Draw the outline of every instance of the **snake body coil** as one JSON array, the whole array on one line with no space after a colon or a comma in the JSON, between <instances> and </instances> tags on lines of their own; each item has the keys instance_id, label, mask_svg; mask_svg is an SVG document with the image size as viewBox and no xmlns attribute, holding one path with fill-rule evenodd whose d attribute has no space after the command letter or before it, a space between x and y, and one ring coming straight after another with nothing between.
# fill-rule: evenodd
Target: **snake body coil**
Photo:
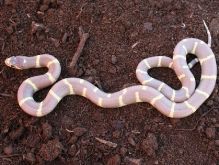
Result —
<instances>
[{"instance_id":1,"label":"snake body coil","mask_svg":"<svg viewBox=\"0 0 219 165\"><path fill-rule=\"evenodd\" d=\"M33 98L33 94L37 91L46 87L57 81L61 71L60 62L53 56L46 54L35 56L33 57L19 56L9 58L5 61L7 65L19 69L23 69L45 67L49 69L46 74L29 78L22 83L18 91L18 101L21 108L27 113L33 116L43 116L53 111L61 99L67 95L80 95L87 98L97 105L104 108L114 108L123 106L138 102L148 102L165 115L172 118L182 118L190 115L195 112L210 95L212 92L216 83L217 69L215 57L209 45L198 39L192 38L188 38L179 42L176 46L173 53L173 59L165 56L160 56L152 57L142 60L137 67L136 72L138 78L142 85L131 86L115 93L105 93L89 82L79 78L67 78L59 81L51 88L45 99L41 102L36 102ZM178 78L182 84L182 88L176 91L166 84L149 76L148 69L149 69L154 67L168 67L174 70ZM201 79L199 84L196 89L196 84L195 79L190 70L192 64L187 64L186 55L189 53L195 54L201 65Z\"/></svg>"}]
</instances>

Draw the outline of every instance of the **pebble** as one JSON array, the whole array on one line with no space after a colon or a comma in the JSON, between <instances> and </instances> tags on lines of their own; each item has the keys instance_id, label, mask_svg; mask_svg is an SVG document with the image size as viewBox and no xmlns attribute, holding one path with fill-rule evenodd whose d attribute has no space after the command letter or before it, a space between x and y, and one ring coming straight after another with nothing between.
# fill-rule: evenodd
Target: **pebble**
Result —
<instances>
[{"instance_id":1,"label":"pebble","mask_svg":"<svg viewBox=\"0 0 219 165\"><path fill-rule=\"evenodd\" d=\"M144 30L152 31L153 29L152 23L151 22L147 22L145 23L144 24Z\"/></svg>"},{"instance_id":2,"label":"pebble","mask_svg":"<svg viewBox=\"0 0 219 165\"><path fill-rule=\"evenodd\" d=\"M143 140L142 144L141 145L142 150L149 156L154 156L156 155L155 151L158 149L158 145L156 136L152 133L148 133L147 138Z\"/></svg>"},{"instance_id":3,"label":"pebble","mask_svg":"<svg viewBox=\"0 0 219 165\"><path fill-rule=\"evenodd\" d=\"M12 34L14 31L13 32L13 27L12 26L8 26L6 29L6 30L8 34Z\"/></svg>"},{"instance_id":4,"label":"pebble","mask_svg":"<svg viewBox=\"0 0 219 165\"><path fill-rule=\"evenodd\" d=\"M108 159L107 164L108 165L120 165L121 161L121 159L119 155L117 155L119 154L115 155Z\"/></svg>"},{"instance_id":5,"label":"pebble","mask_svg":"<svg viewBox=\"0 0 219 165\"><path fill-rule=\"evenodd\" d=\"M159 161L157 160L153 162L155 163L153 164L158 165L159 163Z\"/></svg>"},{"instance_id":6,"label":"pebble","mask_svg":"<svg viewBox=\"0 0 219 165\"><path fill-rule=\"evenodd\" d=\"M16 2L15 0L5 0L5 5L10 5L15 6Z\"/></svg>"},{"instance_id":7,"label":"pebble","mask_svg":"<svg viewBox=\"0 0 219 165\"><path fill-rule=\"evenodd\" d=\"M77 142L78 138L78 137L74 135L70 138L69 143L72 144L73 144Z\"/></svg>"},{"instance_id":8,"label":"pebble","mask_svg":"<svg viewBox=\"0 0 219 165\"><path fill-rule=\"evenodd\" d=\"M215 140L215 145L218 146L219 146L219 140Z\"/></svg>"},{"instance_id":9,"label":"pebble","mask_svg":"<svg viewBox=\"0 0 219 165\"><path fill-rule=\"evenodd\" d=\"M87 132L87 129L85 129L87 128L77 127L73 129L74 134L78 137L79 137L83 135Z\"/></svg>"},{"instance_id":10,"label":"pebble","mask_svg":"<svg viewBox=\"0 0 219 165\"><path fill-rule=\"evenodd\" d=\"M63 148L62 144L60 143L58 139L56 139L48 141L48 143L42 145L39 151L40 156L45 160L47 161L51 161L55 159L60 155Z\"/></svg>"},{"instance_id":11,"label":"pebble","mask_svg":"<svg viewBox=\"0 0 219 165\"><path fill-rule=\"evenodd\" d=\"M109 69L109 73L114 74L116 74L117 71L115 67L113 67Z\"/></svg>"},{"instance_id":12,"label":"pebble","mask_svg":"<svg viewBox=\"0 0 219 165\"><path fill-rule=\"evenodd\" d=\"M119 138L121 134L122 133L118 130L117 130L113 132L113 137L115 138Z\"/></svg>"},{"instance_id":13,"label":"pebble","mask_svg":"<svg viewBox=\"0 0 219 165\"><path fill-rule=\"evenodd\" d=\"M129 144L133 145L131 146L136 146L136 143L132 137L128 137L128 140Z\"/></svg>"},{"instance_id":14,"label":"pebble","mask_svg":"<svg viewBox=\"0 0 219 165\"><path fill-rule=\"evenodd\" d=\"M45 30L45 26L43 24L37 23L34 21L32 21L31 28L31 33L34 34L37 32L41 32L41 31Z\"/></svg>"},{"instance_id":15,"label":"pebble","mask_svg":"<svg viewBox=\"0 0 219 165\"><path fill-rule=\"evenodd\" d=\"M32 153L28 153L24 155L23 158L28 161L28 162L33 163L36 161L35 155Z\"/></svg>"},{"instance_id":16,"label":"pebble","mask_svg":"<svg viewBox=\"0 0 219 165\"><path fill-rule=\"evenodd\" d=\"M63 37L62 38L62 43L66 43L66 41L68 37L68 33L64 33Z\"/></svg>"},{"instance_id":17,"label":"pebble","mask_svg":"<svg viewBox=\"0 0 219 165\"><path fill-rule=\"evenodd\" d=\"M42 126L43 133L43 137L46 139L49 139L52 135L52 126L51 125L47 123L43 123Z\"/></svg>"},{"instance_id":18,"label":"pebble","mask_svg":"<svg viewBox=\"0 0 219 165\"><path fill-rule=\"evenodd\" d=\"M212 106L214 103L214 101L212 100L208 100L207 104L208 106Z\"/></svg>"},{"instance_id":19,"label":"pebble","mask_svg":"<svg viewBox=\"0 0 219 165\"><path fill-rule=\"evenodd\" d=\"M127 164L132 165L141 165L141 163L142 159L138 159L127 157L126 156L124 160Z\"/></svg>"},{"instance_id":20,"label":"pebble","mask_svg":"<svg viewBox=\"0 0 219 165\"><path fill-rule=\"evenodd\" d=\"M120 153L122 156L126 155L127 151L128 151L127 148L123 147L120 148Z\"/></svg>"},{"instance_id":21,"label":"pebble","mask_svg":"<svg viewBox=\"0 0 219 165\"><path fill-rule=\"evenodd\" d=\"M4 3L4 0L0 0L0 5L1 7Z\"/></svg>"},{"instance_id":22,"label":"pebble","mask_svg":"<svg viewBox=\"0 0 219 165\"><path fill-rule=\"evenodd\" d=\"M175 126L179 123L180 123L181 120L177 118L170 118L170 121L173 126Z\"/></svg>"},{"instance_id":23,"label":"pebble","mask_svg":"<svg viewBox=\"0 0 219 165\"><path fill-rule=\"evenodd\" d=\"M15 140L19 138L24 132L24 128L25 127L21 126L15 130L12 131L12 133L11 131L9 135L12 140Z\"/></svg>"},{"instance_id":24,"label":"pebble","mask_svg":"<svg viewBox=\"0 0 219 165\"><path fill-rule=\"evenodd\" d=\"M215 138L216 130L214 127L208 127L205 132L208 138L210 139L214 139Z\"/></svg>"},{"instance_id":25,"label":"pebble","mask_svg":"<svg viewBox=\"0 0 219 165\"><path fill-rule=\"evenodd\" d=\"M60 45L60 41L59 40L54 38L50 38L51 40L54 44L57 49Z\"/></svg>"},{"instance_id":26,"label":"pebble","mask_svg":"<svg viewBox=\"0 0 219 165\"><path fill-rule=\"evenodd\" d=\"M216 37L219 33L219 17L217 18L213 18L210 23L210 27L209 25L210 28L210 32L211 30L212 32Z\"/></svg>"},{"instance_id":27,"label":"pebble","mask_svg":"<svg viewBox=\"0 0 219 165\"><path fill-rule=\"evenodd\" d=\"M48 10L49 6L44 4L45 5L41 5L39 10L42 12L46 12L44 11Z\"/></svg>"},{"instance_id":28,"label":"pebble","mask_svg":"<svg viewBox=\"0 0 219 165\"><path fill-rule=\"evenodd\" d=\"M43 4L48 5L50 4L51 0L43 0Z\"/></svg>"},{"instance_id":29,"label":"pebble","mask_svg":"<svg viewBox=\"0 0 219 165\"><path fill-rule=\"evenodd\" d=\"M99 64L100 62L100 60L99 59L95 59L93 62L93 64L94 66Z\"/></svg>"},{"instance_id":30,"label":"pebble","mask_svg":"<svg viewBox=\"0 0 219 165\"><path fill-rule=\"evenodd\" d=\"M68 154L72 156L75 156L77 150L76 145L71 145L71 146L68 151Z\"/></svg>"},{"instance_id":31,"label":"pebble","mask_svg":"<svg viewBox=\"0 0 219 165\"><path fill-rule=\"evenodd\" d=\"M112 54L111 59L112 64L114 64L114 66L117 62L117 58L114 54L113 56Z\"/></svg>"},{"instance_id":32,"label":"pebble","mask_svg":"<svg viewBox=\"0 0 219 165\"><path fill-rule=\"evenodd\" d=\"M12 145L8 145L10 146L6 146L3 150L6 155L11 155L13 153L13 149Z\"/></svg>"}]
</instances>

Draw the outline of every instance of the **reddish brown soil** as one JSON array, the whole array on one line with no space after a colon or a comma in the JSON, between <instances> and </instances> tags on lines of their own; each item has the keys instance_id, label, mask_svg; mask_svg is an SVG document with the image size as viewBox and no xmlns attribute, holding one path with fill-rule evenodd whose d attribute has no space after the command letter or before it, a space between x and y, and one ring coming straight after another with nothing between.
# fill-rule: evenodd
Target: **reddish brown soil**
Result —
<instances>
[{"instance_id":1,"label":"reddish brown soil","mask_svg":"<svg viewBox=\"0 0 219 165\"><path fill-rule=\"evenodd\" d=\"M210 29L213 34L213 43L212 47L218 62L219 52L218 36L219 22L218 12L219 0L196 0L192 1L184 0L151 0L145 1L141 0L101 1L45 0L28 1L20 0L0 0L0 55L1 60L0 67L1 72L0 79L0 104L1 108L0 119L0 164L7 164L129 164L202 164L216 165L219 161L219 113L218 108L219 99L217 87L212 96L191 116L178 120L171 120L161 114L147 102L114 109L101 109L86 99L79 96L69 96L63 99L54 111L45 117L39 118L31 117L23 112L18 105L16 95L19 85L28 77L44 73L46 69L33 69L20 71L9 68L4 65L4 60L8 57L14 55L24 55L31 56L44 53L50 53L57 57L62 65L61 79L71 75L67 72L67 67L79 43L78 27L82 26L91 36L86 43L83 53L78 62L79 67L78 76L90 80L100 86L104 91L113 92L120 90L123 86L138 83L135 73L136 66L143 59L151 56L162 55L172 56L172 52L176 44L185 37L195 37L207 41L207 35L202 22L202 18L210 25ZM163 68L153 70L151 74L175 88L179 88L180 84L173 71ZM95 137L116 143L117 147L113 148L98 142ZM34 97L38 100L43 100L49 89L38 92ZM200 66L196 66L193 70L197 79L200 75ZM41 28L34 30L32 25L33 21L42 24ZM139 42L137 46L132 49L132 45Z\"/></svg>"}]
</instances>

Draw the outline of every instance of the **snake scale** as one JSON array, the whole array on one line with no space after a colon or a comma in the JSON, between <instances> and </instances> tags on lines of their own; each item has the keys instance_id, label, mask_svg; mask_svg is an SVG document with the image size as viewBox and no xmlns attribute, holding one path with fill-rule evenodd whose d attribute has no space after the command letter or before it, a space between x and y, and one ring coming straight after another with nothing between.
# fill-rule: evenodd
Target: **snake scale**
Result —
<instances>
[{"instance_id":1,"label":"snake scale","mask_svg":"<svg viewBox=\"0 0 219 165\"><path fill-rule=\"evenodd\" d=\"M179 42L176 46L173 53L173 59L165 56L157 56L144 59L137 65L136 74L138 79L142 85L131 86L114 93L106 93L84 79L76 78L66 78L61 80L56 83L61 71L61 67L59 61L53 56L48 54L44 54L31 57L23 56L13 56L5 60L6 65L18 69L24 69L46 67L48 68L48 73L41 75L32 77L25 80L20 86L18 90L18 101L21 108L30 115L40 117L46 115L55 109L60 100L67 95L79 95L85 97L97 105L104 108L113 108L120 107L134 103L141 102L148 102L166 116L173 118L182 118L193 114L205 101L209 97L213 90L216 82L217 74L217 69L215 56L211 49L211 37L209 31L204 21L204 24L208 34L208 44L196 38L186 38ZM168 67L174 70L182 85L181 89L175 90L163 82L153 78L148 74L148 70L155 67ZM53 84L55 83L47 95L43 101L37 103L33 98L33 94L37 91ZM190 69L196 62L199 62L201 66L201 78L197 88L195 79ZM194 54L198 57L188 64L186 60L186 55L190 53Z\"/></svg>"}]
</instances>

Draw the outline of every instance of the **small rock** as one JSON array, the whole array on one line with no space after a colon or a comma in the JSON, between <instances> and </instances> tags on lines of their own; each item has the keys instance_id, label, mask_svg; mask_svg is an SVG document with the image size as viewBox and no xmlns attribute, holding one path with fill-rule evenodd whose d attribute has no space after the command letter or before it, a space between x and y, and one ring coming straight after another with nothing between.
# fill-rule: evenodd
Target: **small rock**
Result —
<instances>
[{"instance_id":1,"label":"small rock","mask_svg":"<svg viewBox=\"0 0 219 165\"><path fill-rule=\"evenodd\" d=\"M43 132L43 136L45 139L49 139L52 135L52 126L51 125L47 123L43 123L42 128Z\"/></svg>"},{"instance_id":2,"label":"small rock","mask_svg":"<svg viewBox=\"0 0 219 165\"><path fill-rule=\"evenodd\" d=\"M126 155L127 151L128 151L127 148L123 147L120 148L120 153L122 156Z\"/></svg>"},{"instance_id":3,"label":"small rock","mask_svg":"<svg viewBox=\"0 0 219 165\"><path fill-rule=\"evenodd\" d=\"M42 12L46 12L44 11L48 10L49 6L44 4L45 5L41 5L39 10Z\"/></svg>"},{"instance_id":4,"label":"small rock","mask_svg":"<svg viewBox=\"0 0 219 165\"><path fill-rule=\"evenodd\" d=\"M116 155L112 156L112 157L108 159L107 164L108 165L120 165L121 161L121 160L119 155Z\"/></svg>"},{"instance_id":5,"label":"small rock","mask_svg":"<svg viewBox=\"0 0 219 165\"><path fill-rule=\"evenodd\" d=\"M31 28L31 33L34 34L37 32L41 32L41 31L45 30L45 26L43 24L37 23L34 21L32 21Z\"/></svg>"},{"instance_id":6,"label":"small rock","mask_svg":"<svg viewBox=\"0 0 219 165\"><path fill-rule=\"evenodd\" d=\"M100 62L100 60L99 59L95 59L93 62L93 64L94 66L99 64Z\"/></svg>"},{"instance_id":7,"label":"small rock","mask_svg":"<svg viewBox=\"0 0 219 165\"><path fill-rule=\"evenodd\" d=\"M143 159L136 159L128 157L125 157L124 161L129 165L141 165L141 160Z\"/></svg>"},{"instance_id":8,"label":"small rock","mask_svg":"<svg viewBox=\"0 0 219 165\"><path fill-rule=\"evenodd\" d=\"M212 31L215 37L216 36L219 34L219 18L213 18L210 24L210 31Z\"/></svg>"},{"instance_id":9,"label":"small rock","mask_svg":"<svg viewBox=\"0 0 219 165\"><path fill-rule=\"evenodd\" d=\"M68 37L68 33L64 33L63 37L62 38L62 43L66 43L66 41Z\"/></svg>"},{"instance_id":10,"label":"small rock","mask_svg":"<svg viewBox=\"0 0 219 165\"><path fill-rule=\"evenodd\" d=\"M8 145L10 146L5 147L3 150L6 155L11 155L13 153L13 149L12 145Z\"/></svg>"},{"instance_id":11,"label":"small rock","mask_svg":"<svg viewBox=\"0 0 219 165\"><path fill-rule=\"evenodd\" d=\"M68 154L72 156L75 156L77 150L76 145L71 145L70 149L68 150Z\"/></svg>"},{"instance_id":12,"label":"small rock","mask_svg":"<svg viewBox=\"0 0 219 165\"><path fill-rule=\"evenodd\" d=\"M112 54L111 59L112 64L114 64L114 66L117 62L117 58L114 54L113 56Z\"/></svg>"},{"instance_id":13,"label":"small rock","mask_svg":"<svg viewBox=\"0 0 219 165\"><path fill-rule=\"evenodd\" d=\"M49 5L51 1L52 0L43 0L43 4L45 5Z\"/></svg>"},{"instance_id":14,"label":"small rock","mask_svg":"<svg viewBox=\"0 0 219 165\"><path fill-rule=\"evenodd\" d=\"M59 40L54 38L50 38L51 40L54 44L57 49L60 45L60 41Z\"/></svg>"},{"instance_id":15,"label":"small rock","mask_svg":"<svg viewBox=\"0 0 219 165\"><path fill-rule=\"evenodd\" d=\"M215 118L211 118L211 122L215 124L216 122L217 124L217 119Z\"/></svg>"},{"instance_id":16,"label":"small rock","mask_svg":"<svg viewBox=\"0 0 219 165\"><path fill-rule=\"evenodd\" d=\"M86 69L85 72L86 77L87 76L92 75L92 73L91 69Z\"/></svg>"},{"instance_id":17,"label":"small rock","mask_svg":"<svg viewBox=\"0 0 219 165\"><path fill-rule=\"evenodd\" d=\"M42 145L39 151L40 156L45 160L47 161L51 161L55 159L60 155L63 148L62 144L58 141L60 140L54 139L56 140L52 140L48 141L48 143Z\"/></svg>"},{"instance_id":18,"label":"small rock","mask_svg":"<svg viewBox=\"0 0 219 165\"><path fill-rule=\"evenodd\" d=\"M218 160L219 158L219 151L215 150L217 151L214 151L215 158ZM219 165L217 164L215 163L215 165Z\"/></svg>"},{"instance_id":19,"label":"small rock","mask_svg":"<svg viewBox=\"0 0 219 165\"><path fill-rule=\"evenodd\" d=\"M158 149L158 145L156 136L152 133L148 133L147 138L143 140L141 147L144 152L149 156L154 156L156 155L155 151Z\"/></svg>"},{"instance_id":20,"label":"small rock","mask_svg":"<svg viewBox=\"0 0 219 165\"><path fill-rule=\"evenodd\" d=\"M208 127L205 132L208 138L210 139L214 139L215 138L216 130L214 127Z\"/></svg>"},{"instance_id":21,"label":"small rock","mask_svg":"<svg viewBox=\"0 0 219 165\"><path fill-rule=\"evenodd\" d=\"M35 155L32 153L28 153L24 155L23 158L28 161L28 162L33 163L36 161Z\"/></svg>"},{"instance_id":22,"label":"small rock","mask_svg":"<svg viewBox=\"0 0 219 165\"><path fill-rule=\"evenodd\" d=\"M15 6L16 1L12 0L5 0L5 5L10 5Z\"/></svg>"},{"instance_id":23,"label":"small rock","mask_svg":"<svg viewBox=\"0 0 219 165\"><path fill-rule=\"evenodd\" d=\"M87 132L87 129L85 128L79 127L77 127L73 129L74 134L79 137L83 135Z\"/></svg>"},{"instance_id":24,"label":"small rock","mask_svg":"<svg viewBox=\"0 0 219 165\"><path fill-rule=\"evenodd\" d=\"M104 119L104 115L99 111L95 111L92 116L92 120L100 122L101 121Z\"/></svg>"},{"instance_id":25,"label":"small rock","mask_svg":"<svg viewBox=\"0 0 219 165\"><path fill-rule=\"evenodd\" d=\"M57 1L58 0L50 0L51 2L51 7L56 8L58 4Z\"/></svg>"},{"instance_id":26,"label":"small rock","mask_svg":"<svg viewBox=\"0 0 219 165\"><path fill-rule=\"evenodd\" d=\"M75 144L77 142L78 138L78 137L74 135L70 138L69 143L71 144Z\"/></svg>"},{"instance_id":27,"label":"small rock","mask_svg":"<svg viewBox=\"0 0 219 165\"><path fill-rule=\"evenodd\" d=\"M170 118L170 121L173 126L175 126L179 123L180 123L181 120L177 118Z\"/></svg>"},{"instance_id":28,"label":"small rock","mask_svg":"<svg viewBox=\"0 0 219 165\"><path fill-rule=\"evenodd\" d=\"M179 149L179 153L182 155L184 152L184 150L183 149Z\"/></svg>"},{"instance_id":29,"label":"small rock","mask_svg":"<svg viewBox=\"0 0 219 165\"><path fill-rule=\"evenodd\" d=\"M116 74L117 71L115 67L113 67L109 69L109 72L112 74Z\"/></svg>"},{"instance_id":30,"label":"small rock","mask_svg":"<svg viewBox=\"0 0 219 165\"><path fill-rule=\"evenodd\" d=\"M125 122L121 120L114 120L112 124L112 127L115 129L123 129L124 128L124 124Z\"/></svg>"},{"instance_id":31,"label":"small rock","mask_svg":"<svg viewBox=\"0 0 219 165\"><path fill-rule=\"evenodd\" d=\"M208 100L207 104L208 106L212 106L214 103L214 101L212 100Z\"/></svg>"},{"instance_id":32,"label":"small rock","mask_svg":"<svg viewBox=\"0 0 219 165\"><path fill-rule=\"evenodd\" d=\"M0 0L0 5L1 7L4 3L4 0Z\"/></svg>"},{"instance_id":33,"label":"small rock","mask_svg":"<svg viewBox=\"0 0 219 165\"><path fill-rule=\"evenodd\" d=\"M15 140L19 138L24 132L24 128L25 127L21 126L15 130L11 132L10 133L9 135L12 140Z\"/></svg>"},{"instance_id":34,"label":"small rock","mask_svg":"<svg viewBox=\"0 0 219 165\"><path fill-rule=\"evenodd\" d=\"M136 144L133 138L132 137L128 137L128 140L129 144L133 145L131 146L136 146Z\"/></svg>"},{"instance_id":35,"label":"small rock","mask_svg":"<svg viewBox=\"0 0 219 165\"><path fill-rule=\"evenodd\" d=\"M159 163L159 161L157 160L153 163L156 165L160 164Z\"/></svg>"},{"instance_id":36,"label":"small rock","mask_svg":"<svg viewBox=\"0 0 219 165\"><path fill-rule=\"evenodd\" d=\"M13 32L13 27L12 26L8 26L6 29L6 30L8 34L12 34L14 31Z\"/></svg>"},{"instance_id":37,"label":"small rock","mask_svg":"<svg viewBox=\"0 0 219 165\"><path fill-rule=\"evenodd\" d=\"M121 133L119 130L117 130L113 132L113 137L115 138L119 138Z\"/></svg>"},{"instance_id":38,"label":"small rock","mask_svg":"<svg viewBox=\"0 0 219 165\"><path fill-rule=\"evenodd\" d=\"M153 29L152 23L151 22L147 22L145 23L144 24L144 30L152 31Z\"/></svg>"},{"instance_id":39,"label":"small rock","mask_svg":"<svg viewBox=\"0 0 219 165\"><path fill-rule=\"evenodd\" d=\"M219 146L219 140L215 140L215 145L218 146Z\"/></svg>"}]
</instances>

